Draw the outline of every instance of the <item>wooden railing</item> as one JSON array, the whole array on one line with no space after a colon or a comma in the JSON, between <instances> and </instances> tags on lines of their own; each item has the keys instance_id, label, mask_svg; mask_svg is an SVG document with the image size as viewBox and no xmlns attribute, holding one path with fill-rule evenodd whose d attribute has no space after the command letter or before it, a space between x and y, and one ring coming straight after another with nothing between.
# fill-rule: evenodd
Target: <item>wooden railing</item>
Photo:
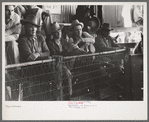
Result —
<instances>
[{"instance_id":1,"label":"wooden railing","mask_svg":"<svg viewBox=\"0 0 149 122\"><path fill-rule=\"evenodd\" d=\"M134 78L135 73L130 70L133 70L133 66L130 62L134 60L124 48L120 50L84 55L63 57L61 56L54 56L50 59L41 61L30 62L10 65L5 66L5 87L6 93L5 99L8 100L19 101L17 100L30 101L46 101L55 100L59 101L70 100L141 100L141 95L137 96L138 92L140 93L139 88L134 86L138 86L136 83L140 84L140 81L134 82Z\"/></svg>"}]
</instances>

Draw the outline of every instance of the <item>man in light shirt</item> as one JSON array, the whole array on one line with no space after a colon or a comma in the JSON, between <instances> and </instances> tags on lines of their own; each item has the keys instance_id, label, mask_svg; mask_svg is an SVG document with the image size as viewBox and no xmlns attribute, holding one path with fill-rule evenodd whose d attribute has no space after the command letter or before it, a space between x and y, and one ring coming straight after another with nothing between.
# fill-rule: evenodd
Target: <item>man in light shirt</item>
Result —
<instances>
[{"instance_id":1,"label":"man in light shirt","mask_svg":"<svg viewBox=\"0 0 149 122\"><path fill-rule=\"evenodd\" d=\"M72 32L71 36L70 34L69 36L68 43L64 43L65 41L62 42L65 44L62 44L66 46L65 47L69 55L80 55L84 54L93 53L95 52L95 49L93 45L95 41L93 37L88 33L84 31L82 31L82 30L84 26L84 24L83 23L78 21L79 20L73 20L71 25L70 28Z\"/></svg>"},{"instance_id":2,"label":"man in light shirt","mask_svg":"<svg viewBox=\"0 0 149 122\"><path fill-rule=\"evenodd\" d=\"M14 12L14 10L15 6L13 5L6 5L5 8L5 36L6 52L6 65L9 64L15 64L19 63L19 56L18 45L16 41L18 40L19 36L19 35L21 32L21 28L20 19L19 15Z\"/></svg>"}]
</instances>

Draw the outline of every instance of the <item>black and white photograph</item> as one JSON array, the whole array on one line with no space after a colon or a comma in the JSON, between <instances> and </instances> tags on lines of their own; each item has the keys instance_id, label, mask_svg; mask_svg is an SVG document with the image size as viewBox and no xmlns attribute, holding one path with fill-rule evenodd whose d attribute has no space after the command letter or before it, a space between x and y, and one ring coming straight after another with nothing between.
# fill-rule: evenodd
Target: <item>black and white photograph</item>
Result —
<instances>
[{"instance_id":1,"label":"black and white photograph","mask_svg":"<svg viewBox=\"0 0 149 122\"><path fill-rule=\"evenodd\" d=\"M2 83L2 102L3 114L2 118L5 120L57 120L61 119L70 120L91 120L91 118L94 120L146 120L147 118L147 2L105 2L88 2L90 3L81 2L2 2L2 9L2 67L3 76ZM74 117L74 111L78 113L81 117ZM61 115L59 118L59 112L66 113L66 115ZM97 110L96 114L92 115L94 110ZM73 117L68 117L71 112ZM49 110L49 112L52 116L47 115ZM86 111L85 115L81 116ZM22 114L24 110L26 113Z\"/></svg>"}]
</instances>

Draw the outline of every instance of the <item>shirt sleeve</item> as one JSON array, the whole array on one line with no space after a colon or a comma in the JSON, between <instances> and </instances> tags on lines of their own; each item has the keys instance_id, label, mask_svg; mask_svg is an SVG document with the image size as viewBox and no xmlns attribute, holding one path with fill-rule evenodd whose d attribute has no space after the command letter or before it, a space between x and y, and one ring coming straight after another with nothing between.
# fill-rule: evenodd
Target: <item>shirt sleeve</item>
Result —
<instances>
[{"instance_id":1,"label":"shirt sleeve","mask_svg":"<svg viewBox=\"0 0 149 122\"><path fill-rule=\"evenodd\" d=\"M83 42L90 43L95 43L94 37L89 34L90 33L85 32L84 31L82 35L83 39Z\"/></svg>"},{"instance_id":2,"label":"shirt sleeve","mask_svg":"<svg viewBox=\"0 0 149 122\"><path fill-rule=\"evenodd\" d=\"M21 25L22 24L18 23L17 24L13 26L7 30L5 32L6 35L19 34L21 33Z\"/></svg>"},{"instance_id":3,"label":"shirt sleeve","mask_svg":"<svg viewBox=\"0 0 149 122\"><path fill-rule=\"evenodd\" d=\"M83 32L83 38L93 38L93 36L92 36L88 33L87 32Z\"/></svg>"},{"instance_id":4,"label":"shirt sleeve","mask_svg":"<svg viewBox=\"0 0 149 122\"><path fill-rule=\"evenodd\" d=\"M15 20L14 18L15 22L13 23L17 24L20 23L20 17L16 12L15 15Z\"/></svg>"},{"instance_id":5,"label":"shirt sleeve","mask_svg":"<svg viewBox=\"0 0 149 122\"><path fill-rule=\"evenodd\" d=\"M19 34L14 34L10 35L5 35L5 42L11 41L15 41L18 40L19 36Z\"/></svg>"},{"instance_id":6,"label":"shirt sleeve","mask_svg":"<svg viewBox=\"0 0 149 122\"><path fill-rule=\"evenodd\" d=\"M18 39L18 35L16 38L16 34L20 34L21 33L21 29L20 18L18 14L14 13L13 20L13 26L10 28L6 30L5 31L5 35L13 35L10 37L12 37L12 40L17 40ZM9 37L11 36L9 36L7 36ZM7 40L6 39L6 41L7 41Z\"/></svg>"},{"instance_id":7,"label":"shirt sleeve","mask_svg":"<svg viewBox=\"0 0 149 122\"><path fill-rule=\"evenodd\" d=\"M71 49L68 54L73 56L74 55L80 55L87 54L87 52L86 52L82 49L81 49L75 45L71 45Z\"/></svg>"},{"instance_id":8,"label":"shirt sleeve","mask_svg":"<svg viewBox=\"0 0 149 122\"><path fill-rule=\"evenodd\" d=\"M63 47L65 47L66 52L67 50L67 54L73 56L71 55L76 55L87 54L84 50L79 48L76 44L68 42L64 42L62 43Z\"/></svg>"}]
</instances>

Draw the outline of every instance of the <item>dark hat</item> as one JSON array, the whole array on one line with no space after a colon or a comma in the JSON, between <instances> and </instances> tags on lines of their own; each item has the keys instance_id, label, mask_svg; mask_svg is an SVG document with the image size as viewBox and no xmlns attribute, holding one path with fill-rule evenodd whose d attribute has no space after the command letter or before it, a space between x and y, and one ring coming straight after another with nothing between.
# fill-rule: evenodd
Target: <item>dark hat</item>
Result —
<instances>
[{"instance_id":1,"label":"dark hat","mask_svg":"<svg viewBox=\"0 0 149 122\"><path fill-rule=\"evenodd\" d=\"M23 25L27 23L30 23L38 27L39 27L41 26L37 24L37 17L35 15L31 14L27 16L26 19L22 19L21 22Z\"/></svg>"},{"instance_id":2,"label":"dark hat","mask_svg":"<svg viewBox=\"0 0 149 122\"><path fill-rule=\"evenodd\" d=\"M110 27L112 26L108 23L104 23L101 28L101 30L110 30L108 31L114 30Z\"/></svg>"},{"instance_id":3,"label":"dark hat","mask_svg":"<svg viewBox=\"0 0 149 122\"><path fill-rule=\"evenodd\" d=\"M55 32L63 29L64 26L62 25L60 26L57 22L53 22L51 25L51 29L50 27L51 32Z\"/></svg>"},{"instance_id":4,"label":"dark hat","mask_svg":"<svg viewBox=\"0 0 149 122\"><path fill-rule=\"evenodd\" d=\"M81 25L83 29L84 25L82 22L80 22L76 19L72 21L70 28L71 30L74 26Z\"/></svg>"},{"instance_id":5,"label":"dark hat","mask_svg":"<svg viewBox=\"0 0 149 122\"><path fill-rule=\"evenodd\" d=\"M91 18L90 17L88 24L89 28L90 26L90 31L93 32L95 32L99 30L100 26L100 24L101 24L99 19L95 16Z\"/></svg>"}]
</instances>

